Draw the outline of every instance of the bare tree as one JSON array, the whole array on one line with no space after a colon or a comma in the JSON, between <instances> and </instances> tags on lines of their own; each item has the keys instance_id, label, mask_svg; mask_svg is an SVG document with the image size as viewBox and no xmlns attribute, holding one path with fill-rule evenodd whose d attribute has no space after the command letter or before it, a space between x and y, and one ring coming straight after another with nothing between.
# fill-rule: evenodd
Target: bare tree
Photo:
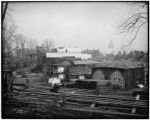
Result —
<instances>
[{"instance_id":1,"label":"bare tree","mask_svg":"<svg viewBox=\"0 0 150 120\"><path fill-rule=\"evenodd\" d=\"M25 55L25 50L24 49L26 44L27 38L25 35L21 34L16 34L15 36L16 50L17 55L18 59L17 57L18 61L18 64L19 62L22 67L24 66L24 64L25 60L26 62Z\"/></svg>"},{"instance_id":2,"label":"bare tree","mask_svg":"<svg viewBox=\"0 0 150 120\"><path fill-rule=\"evenodd\" d=\"M13 48L12 47L13 42L15 38L15 35L16 27L14 24L10 26L4 26L3 32L2 35L3 33L2 38L3 36L2 43L2 49L4 53L9 52L11 52Z\"/></svg>"},{"instance_id":3,"label":"bare tree","mask_svg":"<svg viewBox=\"0 0 150 120\"><path fill-rule=\"evenodd\" d=\"M9 10L8 12L8 2L2 2L2 54L5 55L3 54L8 54L12 53L12 47L13 41L15 38L15 33L17 26L15 24L13 19L9 13L8 15Z\"/></svg>"},{"instance_id":4,"label":"bare tree","mask_svg":"<svg viewBox=\"0 0 150 120\"><path fill-rule=\"evenodd\" d=\"M18 34L16 35L15 36L14 43L16 44L16 48L15 48L17 55L17 57L19 57L19 53L20 45L20 39Z\"/></svg>"},{"instance_id":5,"label":"bare tree","mask_svg":"<svg viewBox=\"0 0 150 120\"><path fill-rule=\"evenodd\" d=\"M49 39L45 39L42 45L47 53L48 52L49 52L51 48L55 48L54 47L55 42L54 41Z\"/></svg>"},{"instance_id":6,"label":"bare tree","mask_svg":"<svg viewBox=\"0 0 150 120\"><path fill-rule=\"evenodd\" d=\"M38 44L36 40L37 39L28 39L27 43L28 47L32 50L32 49L36 49L35 48Z\"/></svg>"},{"instance_id":7,"label":"bare tree","mask_svg":"<svg viewBox=\"0 0 150 120\"><path fill-rule=\"evenodd\" d=\"M130 35L129 39L128 44L124 46L126 47L130 46L136 38L140 30L144 25L144 24L148 23L148 3L146 2L131 2L133 3L129 4L132 8L136 8L136 9L132 14L132 15L127 18L118 26L120 33L124 33L128 35L129 37Z\"/></svg>"},{"instance_id":8,"label":"bare tree","mask_svg":"<svg viewBox=\"0 0 150 120\"><path fill-rule=\"evenodd\" d=\"M19 34L15 35L16 40L15 38L16 48L21 48L22 52L22 56L24 56L24 51L25 45L27 41L27 37L25 35L21 34Z\"/></svg>"}]
</instances>

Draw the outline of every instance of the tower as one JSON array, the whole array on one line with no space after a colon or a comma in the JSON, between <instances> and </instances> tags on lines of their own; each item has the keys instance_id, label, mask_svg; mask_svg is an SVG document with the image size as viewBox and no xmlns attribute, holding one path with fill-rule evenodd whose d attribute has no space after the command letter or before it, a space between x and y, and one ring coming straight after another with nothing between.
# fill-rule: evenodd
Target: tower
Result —
<instances>
[{"instance_id":1,"label":"tower","mask_svg":"<svg viewBox=\"0 0 150 120\"><path fill-rule=\"evenodd\" d=\"M114 45L112 41L113 40L110 40L108 46L108 54L110 54L114 52Z\"/></svg>"}]
</instances>

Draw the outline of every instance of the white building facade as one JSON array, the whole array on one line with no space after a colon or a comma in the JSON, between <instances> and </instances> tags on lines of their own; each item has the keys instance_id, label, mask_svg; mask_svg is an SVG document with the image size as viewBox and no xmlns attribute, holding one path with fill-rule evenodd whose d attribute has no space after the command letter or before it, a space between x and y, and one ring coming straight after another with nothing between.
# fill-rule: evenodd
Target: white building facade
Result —
<instances>
[{"instance_id":1,"label":"white building facade","mask_svg":"<svg viewBox=\"0 0 150 120\"><path fill-rule=\"evenodd\" d=\"M92 55L88 54L84 54L80 52L82 51L81 48L71 47L60 47L62 48L57 48L57 52L55 53L46 53L46 58L56 58L69 57L73 57L78 58L84 60L91 59L92 57Z\"/></svg>"}]
</instances>

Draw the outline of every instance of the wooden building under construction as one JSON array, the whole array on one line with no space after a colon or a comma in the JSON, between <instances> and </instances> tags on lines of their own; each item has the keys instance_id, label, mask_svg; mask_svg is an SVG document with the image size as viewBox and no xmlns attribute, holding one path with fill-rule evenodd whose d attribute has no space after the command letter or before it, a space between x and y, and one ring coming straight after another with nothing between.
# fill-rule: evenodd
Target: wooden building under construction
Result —
<instances>
[{"instance_id":1,"label":"wooden building under construction","mask_svg":"<svg viewBox=\"0 0 150 120\"><path fill-rule=\"evenodd\" d=\"M44 75L51 77L52 74L58 75L58 67L63 67L65 68L63 73L65 77L64 80L69 81L73 80L72 79L76 80L79 79L80 76L84 76L85 79L92 79L99 82L100 83L107 83L107 81L112 83L113 82L118 82L120 87L124 89L131 89L137 86L137 84L145 84L145 75L144 66L138 64L138 62L127 60L114 60L102 62L99 62L91 60L91 55L89 54L85 54L81 53L81 50L76 48L60 48L62 49L58 49L56 53L46 53L46 59L45 70L44 70L46 74Z\"/></svg>"},{"instance_id":2,"label":"wooden building under construction","mask_svg":"<svg viewBox=\"0 0 150 120\"><path fill-rule=\"evenodd\" d=\"M129 61L116 61L112 62L108 62L100 63L93 67L92 70L92 77L93 79L106 80L114 80L119 81L122 87L123 88L130 89L136 87L137 84L142 84L144 85L145 83L144 68L143 66L139 66L137 63L133 63Z\"/></svg>"},{"instance_id":3,"label":"wooden building under construction","mask_svg":"<svg viewBox=\"0 0 150 120\"><path fill-rule=\"evenodd\" d=\"M66 68L63 70L65 70L63 74L65 75L65 80L68 81L75 80L79 79L79 76L84 76L86 80L87 79L92 79L97 81L100 83L104 81L104 82L111 81L109 82L118 81L122 89L131 89L137 86L137 84L145 84L144 66L141 66L134 62L128 61L118 61L104 62L100 62L89 60L78 60L74 58L55 58L51 59L47 60L47 74L49 77L51 73L57 73L57 68L60 67L60 66Z\"/></svg>"}]
</instances>

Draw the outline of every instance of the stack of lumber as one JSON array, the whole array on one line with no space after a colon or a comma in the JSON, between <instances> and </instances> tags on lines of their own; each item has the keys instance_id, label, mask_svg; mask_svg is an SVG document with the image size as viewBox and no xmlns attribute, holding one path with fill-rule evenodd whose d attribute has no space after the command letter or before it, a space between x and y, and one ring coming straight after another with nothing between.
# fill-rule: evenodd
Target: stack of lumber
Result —
<instances>
[{"instance_id":1,"label":"stack of lumber","mask_svg":"<svg viewBox=\"0 0 150 120\"><path fill-rule=\"evenodd\" d=\"M91 89L96 89L97 85L97 82L95 81L89 80L91 81L85 80L77 80L76 82L76 86L77 88L81 88L82 90L82 88Z\"/></svg>"},{"instance_id":2,"label":"stack of lumber","mask_svg":"<svg viewBox=\"0 0 150 120\"><path fill-rule=\"evenodd\" d=\"M60 111L64 111L61 113L65 116L71 115L70 116L71 119L73 115L74 116L79 116L75 118L89 118L90 115L97 116L99 119L101 115L105 118L106 116L112 118L144 118L148 117L147 110L148 112L148 101L146 100L136 100L135 97L127 97L115 95L114 96L108 95L94 95L91 93L96 91L92 90L83 89L71 88L61 88L58 93L54 93L50 92L48 86L37 86L36 88L32 87L29 88L22 91L14 91L10 96L8 100L7 99L7 104L10 104L18 107L27 106L36 111L41 112L47 115L51 113L52 114L56 114L56 115L60 114L60 112ZM131 113L133 108L136 109L135 113Z\"/></svg>"}]
</instances>

